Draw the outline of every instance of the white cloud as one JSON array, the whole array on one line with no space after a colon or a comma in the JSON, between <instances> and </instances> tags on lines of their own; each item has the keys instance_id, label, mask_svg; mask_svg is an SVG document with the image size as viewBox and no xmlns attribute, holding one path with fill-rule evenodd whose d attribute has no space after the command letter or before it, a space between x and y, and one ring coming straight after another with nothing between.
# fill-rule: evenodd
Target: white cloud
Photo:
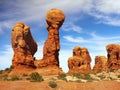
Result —
<instances>
[{"instance_id":1,"label":"white cloud","mask_svg":"<svg viewBox=\"0 0 120 90\"><path fill-rule=\"evenodd\" d=\"M11 64L12 66L12 61L13 51L10 45L5 45L4 48L5 48L3 52L2 50L0 53L0 69L4 69L10 67Z\"/></svg>"},{"instance_id":2,"label":"white cloud","mask_svg":"<svg viewBox=\"0 0 120 90\"><path fill-rule=\"evenodd\" d=\"M70 36L66 35L68 36L63 36L63 38L70 42L79 43L83 42L81 43L85 42L83 43L89 42L85 40L81 37L78 37L74 38L71 36Z\"/></svg>"},{"instance_id":3,"label":"white cloud","mask_svg":"<svg viewBox=\"0 0 120 90\"><path fill-rule=\"evenodd\" d=\"M96 0L95 6L96 4L95 8L96 6L96 10L98 10L98 11L103 13L106 14L120 14L120 0Z\"/></svg>"},{"instance_id":4,"label":"white cloud","mask_svg":"<svg viewBox=\"0 0 120 90\"><path fill-rule=\"evenodd\" d=\"M0 11L0 19L1 19L6 22L11 21L14 23L18 22L17 21L27 22L31 23L29 22L35 22L33 21L41 22L42 25L43 23L43 19L45 22L45 16L47 11L52 8L56 8L60 9L64 11L65 15L67 15L67 14L75 16L75 14L76 13L78 13L84 11L82 12L86 11L84 12L90 11L91 7L92 0L78 0L74 2L72 1L74 0L63 0L57 1L53 0L49 1L49 0L48 1L44 0L26 0L23 2L20 1L22 0L10 1L9 3L9 0L2 0L4 1L0 1L0 2L2 5L1 9L5 10L4 11ZM75 17L74 18L73 20L75 20ZM3 23L2 20L1 23ZM78 29L80 29L79 26Z\"/></svg>"},{"instance_id":5,"label":"white cloud","mask_svg":"<svg viewBox=\"0 0 120 90\"><path fill-rule=\"evenodd\" d=\"M89 15L90 15L96 18L97 22L100 23L111 25L116 26L120 26L120 0L114 0L116 1L112 0L95 0L97 1L93 1L93 7L89 13Z\"/></svg>"},{"instance_id":6,"label":"white cloud","mask_svg":"<svg viewBox=\"0 0 120 90\"><path fill-rule=\"evenodd\" d=\"M79 33L83 32L82 31L82 28L79 26L78 26L71 22L66 23L68 24L63 24L62 29L65 31L73 31Z\"/></svg>"},{"instance_id":7,"label":"white cloud","mask_svg":"<svg viewBox=\"0 0 120 90\"><path fill-rule=\"evenodd\" d=\"M1 23L0 26L0 34L5 32L5 30L11 29L13 24L13 22L11 21L6 22L2 21L4 22L0 22ZM7 28L9 29L6 29Z\"/></svg>"}]
</instances>

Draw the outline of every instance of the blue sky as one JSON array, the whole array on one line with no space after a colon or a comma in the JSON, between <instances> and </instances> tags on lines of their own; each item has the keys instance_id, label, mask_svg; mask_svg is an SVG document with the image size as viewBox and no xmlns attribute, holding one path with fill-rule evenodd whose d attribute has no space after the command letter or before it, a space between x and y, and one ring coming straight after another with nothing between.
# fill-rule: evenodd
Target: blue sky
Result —
<instances>
[{"instance_id":1,"label":"blue sky","mask_svg":"<svg viewBox=\"0 0 120 90\"><path fill-rule=\"evenodd\" d=\"M76 45L81 47L85 47L88 48L90 54L92 59L91 66L95 65L94 64L94 60L95 56L99 55L103 55L105 56L107 55L105 47L109 44L112 43L120 44L120 0L75 0L77 1L69 0L23 0L25 1L19 0L0 0L0 69L4 69L10 66L12 61L13 51L11 47L11 40L10 42L11 35L11 31L13 27L16 22L21 21L30 26L31 32L38 45L38 50L34 56L38 59L42 58L42 51L44 43L47 38L47 34L45 16L47 11L52 8L56 8L60 9L64 12L66 17L65 21L63 25L60 29L60 40L61 48L59 57L60 61L60 67L66 72L68 71L67 62L68 58L72 56L72 50Z\"/></svg>"}]
</instances>

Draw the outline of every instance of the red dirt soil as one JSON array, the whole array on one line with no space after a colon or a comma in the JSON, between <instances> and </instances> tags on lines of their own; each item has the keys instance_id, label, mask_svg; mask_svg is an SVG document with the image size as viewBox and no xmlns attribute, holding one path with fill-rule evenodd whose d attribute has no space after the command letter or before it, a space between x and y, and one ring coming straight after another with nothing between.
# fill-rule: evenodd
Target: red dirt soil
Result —
<instances>
[{"instance_id":1,"label":"red dirt soil","mask_svg":"<svg viewBox=\"0 0 120 90\"><path fill-rule=\"evenodd\" d=\"M60 81L56 81L57 85L56 89L55 90L120 90L120 82L113 81L109 81L93 82L82 83L70 82ZM22 81L0 81L0 90L53 90L50 86L49 88L48 82L50 81L37 82L23 81Z\"/></svg>"}]
</instances>

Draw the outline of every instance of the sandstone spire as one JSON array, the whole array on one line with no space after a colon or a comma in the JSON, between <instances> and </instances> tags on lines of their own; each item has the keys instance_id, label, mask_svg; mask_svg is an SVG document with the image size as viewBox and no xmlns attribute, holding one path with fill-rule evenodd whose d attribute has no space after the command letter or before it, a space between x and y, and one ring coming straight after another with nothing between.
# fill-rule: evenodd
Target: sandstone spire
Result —
<instances>
[{"instance_id":1,"label":"sandstone spire","mask_svg":"<svg viewBox=\"0 0 120 90\"><path fill-rule=\"evenodd\" d=\"M32 36L30 30L29 26L28 26L25 24L21 22L17 22L19 23L16 23L12 30L11 40L12 46L14 53L13 60L12 58L12 63L15 68L20 67L31 67L31 68L35 67L34 64L34 58L33 56L37 50L37 45Z\"/></svg>"},{"instance_id":2,"label":"sandstone spire","mask_svg":"<svg viewBox=\"0 0 120 90\"><path fill-rule=\"evenodd\" d=\"M43 59L39 61L35 61L35 65L40 68L43 67L54 65L52 66L58 66L59 68L59 54L60 46L59 29L63 23L65 18L64 13L60 10L56 9L52 9L48 11L46 17L47 26L46 27L48 31L48 37L45 43L44 42L43 55Z\"/></svg>"}]
</instances>

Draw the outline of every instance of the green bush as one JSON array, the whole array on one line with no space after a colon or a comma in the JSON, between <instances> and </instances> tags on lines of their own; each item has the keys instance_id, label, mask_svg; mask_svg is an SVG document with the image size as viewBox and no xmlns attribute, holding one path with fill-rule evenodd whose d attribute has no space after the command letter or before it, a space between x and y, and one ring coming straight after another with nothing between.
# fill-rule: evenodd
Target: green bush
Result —
<instances>
[{"instance_id":1,"label":"green bush","mask_svg":"<svg viewBox=\"0 0 120 90\"><path fill-rule=\"evenodd\" d=\"M21 75L24 77L29 76L26 74Z\"/></svg>"},{"instance_id":2,"label":"green bush","mask_svg":"<svg viewBox=\"0 0 120 90\"><path fill-rule=\"evenodd\" d=\"M97 76L102 80L106 78L105 76L101 75Z\"/></svg>"},{"instance_id":3,"label":"green bush","mask_svg":"<svg viewBox=\"0 0 120 90\"><path fill-rule=\"evenodd\" d=\"M57 87L57 83L53 81L51 81L48 83L51 88L56 88Z\"/></svg>"},{"instance_id":4,"label":"green bush","mask_svg":"<svg viewBox=\"0 0 120 90\"><path fill-rule=\"evenodd\" d=\"M5 71L9 71L9 68L6 68Z\"/></svg>"},{"instance_id":5,"label":"green bush","mask_svg":"<svg viewBox=\"0 0 120 90\"><path fill-rule=\"evenodd\" d=\"M0 70L0 74L2 74L3 70Z\"/></svg>"},{"instance_id":6,"label":"green bush","mask_svg":"<svg viewBox=\"0 0 120 90\"><path fill-rule=\"evenodd\" d=\"M35 72L30 75L31 80L35 82L39 82L44 81L44 80L41 75L40 76L38 72Z\"/></svg>"},{"instance_id":7,"label":"green bush","mask_svg":"<svg viewBox=\"0 0 120 90\"><path fill-rule=\"evenodd\" d=\"M67 79L65 78L66 76L66 74L59 74L58 79L65 80Z\"/></svg>"},{"instance_id":8,"label":"green bush","mask_svg":"<svg viewBox=\"0 0 120 90\"><path fill-rule=\"evenodd\" d=\"M89 74L84 74L84 79L88 80L91 79L92 79Z\"/></svg>"},{"instance_id":9,"label":"green bush","mask_svg":"<svg viewBox=\"0 0 120 90\"><path fill-rule=\"evenodd\" d=\"M118 78L120 78L120 75L118 75Z\"/></svg>"},{"instance_id":10,"label":"green bush","mask_svg":"<svg viewBox=\"0 0 120 90\"><path fill-rule=\"evenodd\" d=\"M81 75L78 73L73 73L73 77L80 78L81 78Z\"/></svg>"},{"instance_id":11,"label":"green bush","mask_svg":"<svg viewBox=\"0 0 120 90\"><path fill-rule=\"evenodd\" d=\"M13 76L11 79L11 81L14 81L19 80L21 79L17 76Z\"/></svg>"},{"instance_id":12,"label":"green bush","mask_svg":"<svg viewBox=\"0 0 120 90\"><path fill-rule=\"evenodd\" d=\"M11 70L15 68L14 67L12 64L9 69Z\"/></svg>"}]
</instances>

